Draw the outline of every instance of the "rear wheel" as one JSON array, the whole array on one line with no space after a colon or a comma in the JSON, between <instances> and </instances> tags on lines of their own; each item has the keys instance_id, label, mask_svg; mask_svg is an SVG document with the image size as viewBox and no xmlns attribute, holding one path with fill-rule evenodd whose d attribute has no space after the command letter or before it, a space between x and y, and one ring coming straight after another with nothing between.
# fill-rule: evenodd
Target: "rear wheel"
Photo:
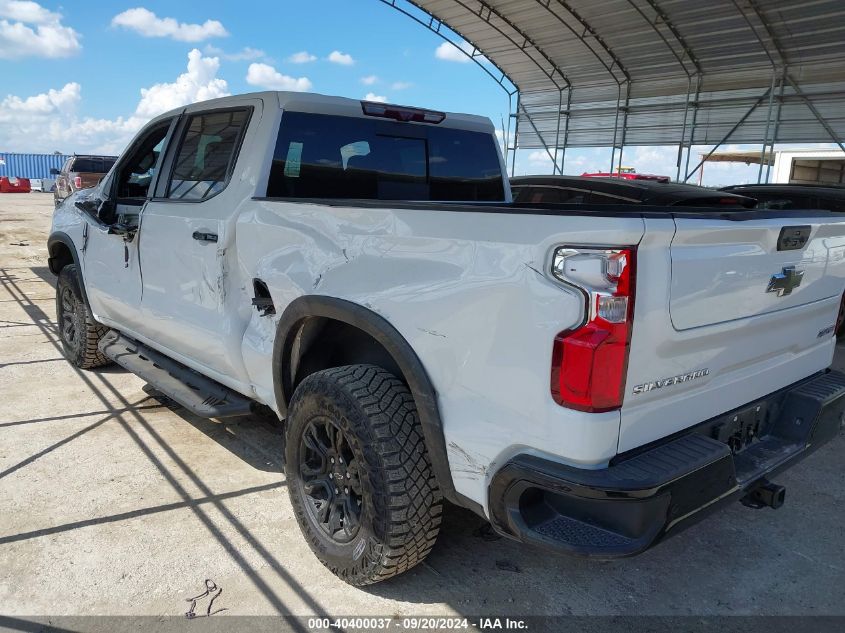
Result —
<instances>
[{"instance_id":1,"label":"rear wheel","mask_svg":"<svg viewBox=\"0 0 845 633\"><path fill-rule=\"evenodd\" d=\"M353 365L317 372L307 377L294 392L287 422L285 467L289 493L300 526L312 550L324 565L346 582L359 587L390 578L420 563L433 547L441 522L442 502L422 436L414 401L407 387L397 378L382 368L370 365Z\"/></svg>"},{"instance_id":2,"label":"rear wheel","mask_svg":"<svg viewBox=\"0 0 845 633\"><path fill-rule=\"evenodd\" d=\"M59 335L65 356L77 367L87 369L110 364L110 360L99 351L98 344L109 328L95 321L87 305L82 296L79 275L75 265L66 265L60 272L56 289L56 307Z\"/></svg>"},{"instance_id":3,"label":"rear wheel","mask_svg":"<svg viewBox=\"0 0 845 633\"><path fill-rule=\"evenodd\" d=\"M845 292L840 302L839 310L836 323L836 327L835 334L837 337L845 334Z\"/></svg>"}]
</instances>

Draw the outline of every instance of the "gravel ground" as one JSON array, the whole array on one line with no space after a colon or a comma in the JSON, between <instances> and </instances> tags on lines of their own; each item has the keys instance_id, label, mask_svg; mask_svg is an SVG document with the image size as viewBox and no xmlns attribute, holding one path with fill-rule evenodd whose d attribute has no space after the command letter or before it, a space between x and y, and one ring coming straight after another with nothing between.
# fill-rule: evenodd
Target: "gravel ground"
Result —
<instances>
[{"instance_id":1,"label":"gravel ground","mask_svg":"<svg viewBox=\"0 0 845 633\"><path fill-rule=\"evenodd\" d=\"M46 267L46 241L52 209L52 195L0 195L0 532L0 613L7 615L182 615L188 608L185 599L203 592L206 578L225 590L213 607L244 615L283 613L347 615L473 614L516 615L662 614L667 615L748 614L845 615L845 541L842 530L845 501L842 436L778 479L789 490L783 509L753 511L736 504L639 557L611 562L595 562L552 555L490 536L482 528L483 522L468 511L448 507L438 544L426 564L393 581L363 590L344 585L318 563L301 537L289 503L282 470L280 428L270 420L245 417L218 423L163 406L144 391L144 381L113 367L91 372L77 371L62 358L55 329L54 277ZM839 350L836 364L845 366L845 350Z\"/></svg>"}]
</instances>

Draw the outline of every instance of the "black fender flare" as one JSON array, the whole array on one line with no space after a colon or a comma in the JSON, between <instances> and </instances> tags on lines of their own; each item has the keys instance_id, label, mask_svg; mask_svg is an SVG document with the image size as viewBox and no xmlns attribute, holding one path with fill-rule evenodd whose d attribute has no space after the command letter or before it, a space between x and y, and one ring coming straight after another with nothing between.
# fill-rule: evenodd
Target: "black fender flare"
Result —
<instances>
[{"instance_id":1,"label":"black fender flare","mask_svg":"<svg viewBox=\"0 0 845 633\"><path fill-rule=\"evenodd\" d=\"M56 259L53 252L55 245L60 243L67 247L70 253L77 270L77 274L80 281L80 288L83 299L90 310L90 305L85 286L82 269L77 248L73 240L67 233L60 231L54 231L48 238L47 246L49 255L48 260L48 267L51 272L58 276L61 269L57 269Z\"/></svg>"},{"instance_id":2,"label":"black fender flare","mask_svg":"<svg viewBox=\"0 0 845 633\"><path fill-rule=\"evenodd\" d=\"M275 398L282 415L286 415L288 403L293 392L293 378L290 365L287 361L291 356L296 335L301 325L310 317L323 317L343 322L359 329L368 334L385 348L402 372L414 398L421 424L424 441L428 450L436 480L444 497L454 503L470 509L483 516L483 511L480 505L458 493L455 489L449 464L443 426L438 407L436 392L422 363L414 350L401 334L383 317L375 312L356 303L338 298L318 295L306 295L297 298L285 309L277 325L272 358Z\"/></svg>"}]
</instances>

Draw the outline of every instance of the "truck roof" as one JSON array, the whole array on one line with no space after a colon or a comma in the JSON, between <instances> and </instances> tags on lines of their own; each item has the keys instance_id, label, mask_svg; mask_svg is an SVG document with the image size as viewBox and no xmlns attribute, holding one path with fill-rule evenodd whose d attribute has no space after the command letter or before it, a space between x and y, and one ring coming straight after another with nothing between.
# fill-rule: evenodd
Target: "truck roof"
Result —
<instances>
[{"instance_id":1,"label":"truck roof","mask_svg":"<svg viewBox=\"0 0 845 633\"><path fill-rule=\"evenodd\" d=\"M192 110L211 107L224 108L245 97L261 98L267 103L277 102L280 108L293 111L365 118L361 103L375 103L366 100L312 93L281 91L262 91L229 96L195 103L168 111L155 118L162 118L178 114L186 107ZM442 122L435 124L440 127L455 128L492 133L496 130L490 118L471 114L439 111L417 106L377 103L395 108L408 108L433 112L442 112L445 116ZM432 125L430 122L422 125Z\"/></svg>"}]
</instances>

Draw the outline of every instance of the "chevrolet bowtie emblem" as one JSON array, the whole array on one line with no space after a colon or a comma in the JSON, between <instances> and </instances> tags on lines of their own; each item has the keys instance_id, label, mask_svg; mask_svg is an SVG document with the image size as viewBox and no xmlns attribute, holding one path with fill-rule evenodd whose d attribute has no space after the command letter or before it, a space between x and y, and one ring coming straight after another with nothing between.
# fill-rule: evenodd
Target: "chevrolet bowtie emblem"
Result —
<instances>
[{"instance_id":1,"label":"chevrolet bowtie emblem","mask_svg":"<svg viewBox=\"0 0 845 633\"><path fill-rule=\"evenodd\" d=\"M796 268L793 266L783 267L782 273L777 273L771 276L766 292L776 292L779 297L791 294L792 290L800 285L803 279L804 271Z\"/></svg>"}]
</instances>

